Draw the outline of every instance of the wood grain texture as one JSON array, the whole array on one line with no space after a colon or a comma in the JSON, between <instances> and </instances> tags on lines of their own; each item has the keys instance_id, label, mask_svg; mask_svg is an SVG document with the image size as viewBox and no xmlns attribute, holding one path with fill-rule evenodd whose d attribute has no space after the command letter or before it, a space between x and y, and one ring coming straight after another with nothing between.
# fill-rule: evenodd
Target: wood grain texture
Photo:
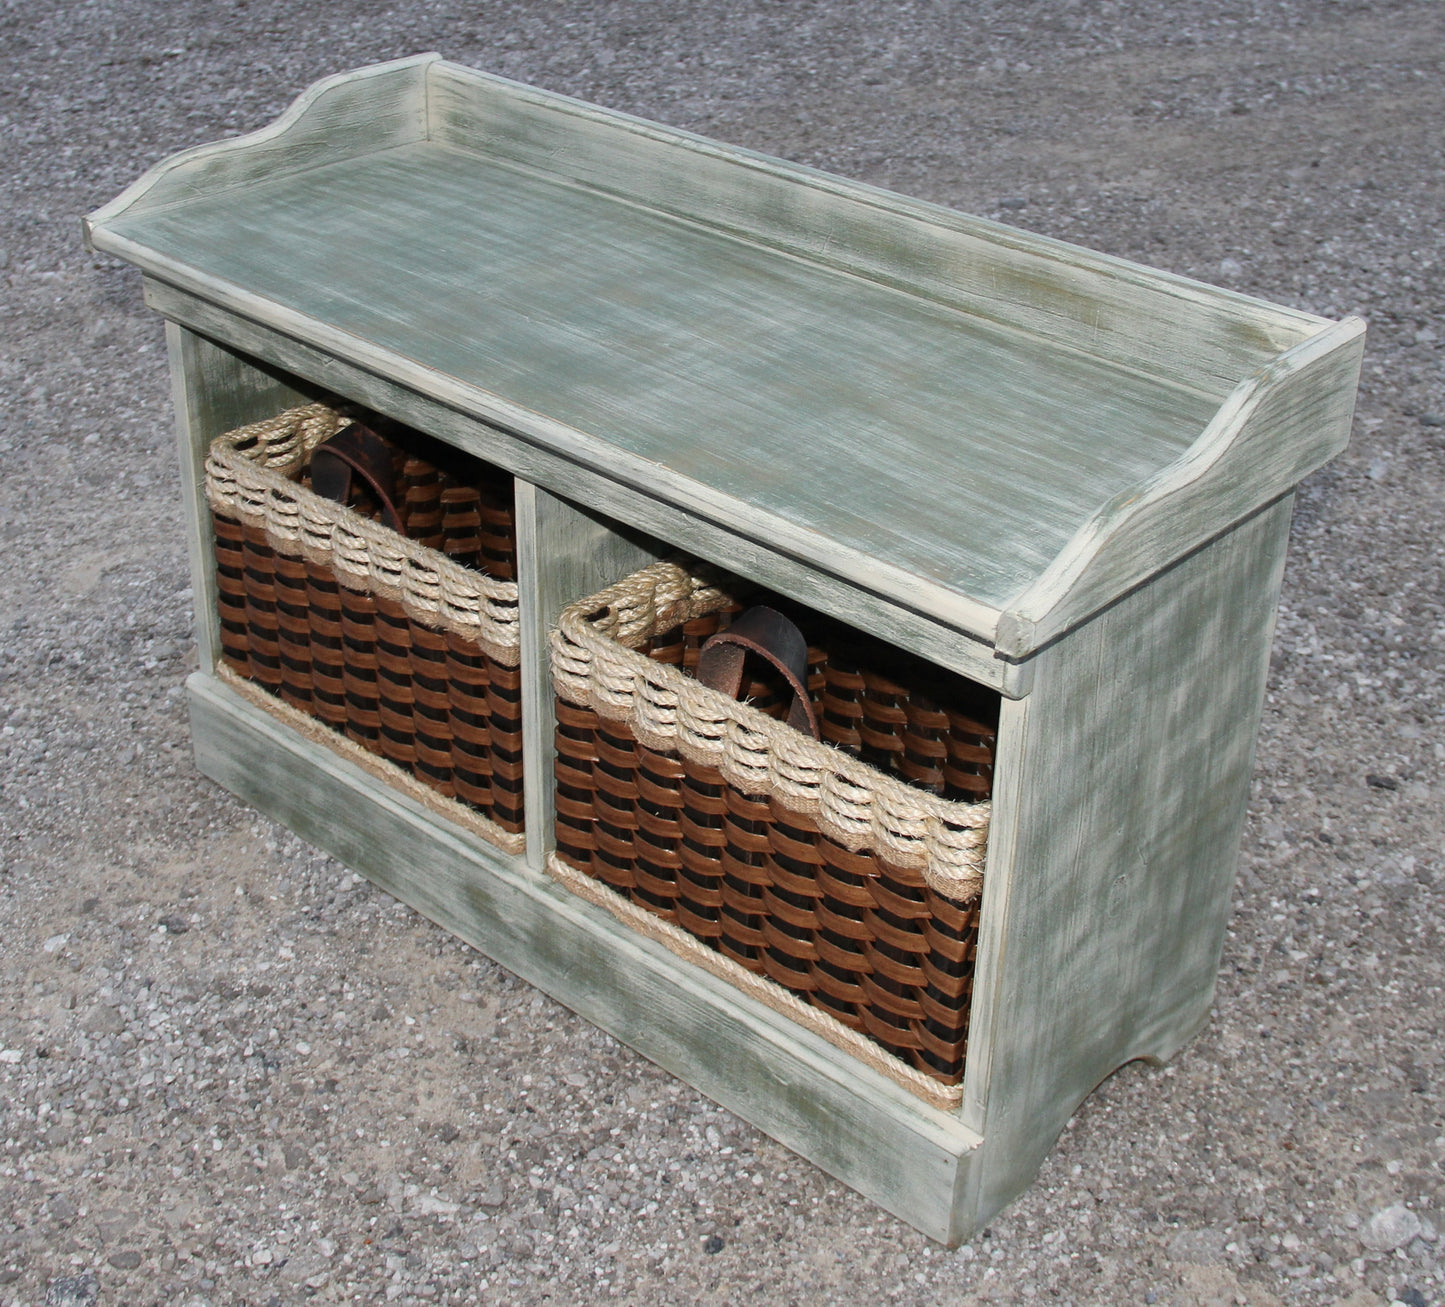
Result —
<instances>
[{"instance_id":1,"label":"wood grain texture","mask_svg":"<svg viewBox=\"0 0 1445 1307\"><path fill-rule=\"evenodd\" d=\"M1037 335L1058 350L1077 351L1223 399L1240 378L1324 325L1325 320L1122 260L478 72L441 61L429 67L431 139L506 160L883 284L962 310L971 317Z\"/></svg>"},{"instance_id":2,"label":"wood grain texture","mask_svg":"<svg viewBox=\"0 0 1445 1307\"><path fill-rule=\"evenodd\" d=\"M769 542L743 534L753 526L748 522L720 525L613 480L605 472L583 467L493 423L459 412L457 407L225 311L174 287L148 278L145 299L153 309L270 367L283 369L443 439L553 492L670 543L677 549L712 562L863 629L888 632L891 642L1013 697L1027 692L1031 666L994 657L993 647L930 616L887 599L869 588L872 577L841 568L839 575L808 565Z\"/></svg>"},{"instance_id":3,"label":"wood grain texture","mask_svg":"<svg viewBox=\"0 0 1445 1307\"><path fill-rule=\"evenodd\" d=\"M1001 610L1076 564L1083 545L1108 554L1074 604L1047 610L1076 622L1179 556L1123 506L1159 490L1242 379L1329 326L1320 320L451 67L426 62L355 74L327 94L375 98L378 118L396 117L398 77L423 81L430 139L403 141L393 130L369 153L356 153L358 111L329 127L320 92L263 146L335 135L337 161L181 203L149 207L168 174L100 213L93 240L194 295L510 430L563 458L986 642L995 640ZM1033 606L1010 617L1005 648L1018 659L1066 625ZM1211 459L1194 468L1200 505L1231 460ZM206 185L226 186L244 147Z\"/></svg>"},{"instance_id":4,"label":"wood grain texture","mask_svg":"<svg viewBox=\"0 0 1445 1307\"><path fill-rule=\"evenodd\" d=\"M202 670L213 669L219 656L219 623L216 599L216 563L209 511L205 498L205 459L211 441L218 435L309 401L287 381L171 321L166 331L194 606L194 631Z\"/></svg>"},{"instance_id":5,"label":"wood grain texture","mask_svg":"<svg viewBox=\"0 0 1445 1307\"><path fill-rule=\"evenodd\" d=\"M951 1238L955 1194L980 1140L976 1134L793 1023L685 963L654 942L619 927L612 917L372 780L329 751L302 739L199 672L187 682L198 763L209 776L590 1020L890 1211L939 1240Z\"/></svg>"},{"instance_id":6,"label":"wood grain texture","mask_svg":"<svg viewBox=\"0 0 1445 1307\"><path fill-rule=\"evenodd\" d=\"M1025 1187L1070 1114L1099 1081L1128 1059L1169 1057L1207 1018L1223 939L1260 715L1292 503L1289 495L1039 653L1033 691L1026 700L1003 702L963 1117L986 1136L962 1224L980 1222Z\"/></svg>"},{"instance_id":7,"label":"wood grain texture","mask_svg":"<svg viewBox=\"0 0 1445 1307\"><path fill-rule=\"evenodd\" d=\"M564 428L572 454L606 462L616 478L722 520L753 521L772 538L793 538L812 555L846 553L858 574L874 567L995 608L1047 566L1094 511L1184 453L1217 407L1193 392L998 329L951 309L558 182L426 143L341 162L181 207L115 218L106 231L192 271L181 284L223 296L223 304L325 348L335 332L382 354L398 381L421 368L466 392L480 417L504 399L513 411L505 424L555 444Z\"/></svg>"},{"instance_id":8,"label":"wood grain texture","mask_svg":"<svg viewBox=\"0 0 1445 1307\"><path fill-rule=\"evenodd\" d=\"M1008 656L1021 657L1053 639L1111 600L1131 577L1160 568L1256 510L1261 503L1291 492L1303 477L1339 453L1348 442L1363 351L1364 322L1348 318L1286 352L1240 386L1187 453L1138 489L1118 497L1085 526L1036 582L1009 603L998 627L997 648Z\"/></svg>"},{"instance_id":9,"label":"wood grain texture","mask_svg":"<svg viewBox=\"0 0 1445 1307\"><path fill-rule=\"evenodd\" d=\"M667 547L633 533L624 533L611 523L525 481L516 482L516 517L521 623L523 686L523 735L525 760L526 828L530 832L529 865L541 872L554 845L555 745L556 720L547 636L564 606L592 594L669 553Z\"/></svg>"},{"instance_id":10,"label":"wood grain texture","mask_svg":"<svg viewBox=\"0 0 1445 1307\"><path fill-rule=\"evenodd\" d=\"M82 219L84 236L93 249L96 229L125 213L132 216L200 198L235 191L262 182L425 138L427 131L425 67L440 56L425 54L336 75L311 85L276 121L253 133L188 149L159 163L108 204Z\"/></svg>"}]
</instances>

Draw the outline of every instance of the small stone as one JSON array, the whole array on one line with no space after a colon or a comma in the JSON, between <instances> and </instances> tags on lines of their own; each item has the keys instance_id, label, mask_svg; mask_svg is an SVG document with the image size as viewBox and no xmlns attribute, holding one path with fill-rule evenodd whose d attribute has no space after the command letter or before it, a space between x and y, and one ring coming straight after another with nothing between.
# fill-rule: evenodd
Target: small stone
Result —
<instances>
[{"instance_id":1,"label":"small stone","mask_svg":"<svg viewBox=\"0 0 1445 1307\"><path fill-rule=\"evenodd\" d=\"M284 1165L287 1170L294 1170L304 1166L310 1161L309 1155L304 1148L296 1144L288 1144L283 1151Z\"/></svg>"},{"instance_id":2,"label":"small stone","mask_svg":"<svg viewBox=\"0 0 1445 1307\"><path fill-rule=\"evenodd\" d=\"M132 1270L138 1268L142 1260L142 1254L136 1250L123 1250L112 1254L107 1260L110 1266L119 1270Z\"/></svg>"},{"instance_id":3,"label":"small stone","mask_svg":"<svg viewBox=\"0 0 1445 1307\"><path fill-rule=\"evenodd\" d=\"M1005 210L1016 211L1021 210L1027 207L1028 201L1025 197L1006 197L998 200L998 207Z\"/></svg>"},{"instance_id":4,"label":"small stone","mask_svg":"<svg viewBox=\"0 0 1445 1307\"><path fill-rule=\"evenodd\" d=\"M185 917L179 914L169 914L160 919L158 924L163 927L169 933L173 935L180 935L188 932L190 928L190 923Z\"/></svg>"},{"instance_id":5,"label":"small stone","mask_svg":"<svg viewBox=\"0 0 1445 1307\"><path fill-rule=\"evenodd\" d=\"M707 1255L714 1255L722 1251L725 1246L725 1242L721 1236L714 1234L708 1237L704 1243L703 1250Z\"/></svg>"},{"instance_id":6,"label":"small stone","mask_svg":"<svg viewBox=\"0 0 1445 1307\"><path fill-rule=\"evenodd\" d=\"M51 1281L48 1286L45 1299L46 1307L90 1307L95 1302L98 1291L98 1282L95 1276L87 1273L77 1276L61 1277Z\"/></svg>"},{"instance_id":7,"label":"small stone","mask_svg":"<svg viewBox=\"0 0 1445 1307\"><path fill-rule=\"evenodd\" d=\"M9 1064L13 1065L21 1062L23 1058L23 1050L18 1049L10 1049L0 1050L0 1064Z\"/></svg>"},{"instance_id":8,"label":"small stone","mask_svg":"<svg viewBox=\"0 0 1445 1307\"><path fill-rule=\"evenodd\" d=\"M77 1214L77 1209L70 1199L64 1194L56 1194L50 1201L48 1205L49 1213L54 1220L64 1222L74 1219Z\"/></svg>"},{"instance_id":9,"label":"small stone","mask_svg":"<svg viewBox=\"0 0 1445 1307\"><path fill-rule=\"evenodd\" d=\"M1430 1307L1429 1302L1419 1290L1413 1287L1405 1287L1400 1289L1394 1299L1406 1307Z\"/></svg>"},{"instance_id":10,"label":"small stone","mask_svg":"<svg viewBox=\"0 0 1445 1307\"><path fill-rule=\"evenodd\" d=\"M1234 258L1226 257L1219 263L1219 271L1222 276L1232 278L1240 276L1244 270L1243 265Z\"/></svg>"},{"instance_id":11,"label":"small stone","mask_svg":"<svg viewBox=\"0 0 1445 1307\"><path fill-rule=\"evenodd\" d=\"M1368 787L1385 790L1394 791L1399 790L1400 783L1398 779L1386 774L1371 773L1366 775L1366 783Z\"/></svg>"},{"instance_id":12,"label":"small stone","mask_svg":"<svg viewBox=\"0 0 1445 1307\"><path fill-rule=\"evenodd\" d=\"M64 947L70 937L66 934L57 934L51 936L45 940L42 946L43 951L48 954L54 954Z\"/></svg>"},{"instance_id":13,"label":"small stone","mask_svg":"<svg viewBox=\"0 0 1445 1307\"><path fill-rule=\"evenodd\" d=\"M475 1196L474 1200L477 1206L492 1209L502 1208L506 1200L506 1190L500 1180L492 1182L486 1190Z\"/></svg>"},{"instance_id":14,"label":"small stone","mask_svg":"<svg viewBox=\"0 0 1445 1307\"><path fill-rule=\"evenodd\" d=\"M421 1194L410 1200L409 1209L414 1215L455 1216L460 1208L460 1204L438 1196Z\"/></svg>"},{"instance_id":15,"label":"small stone","mask_svg":"<svg viewBox=\"0 0 1445 1307\"><path fill-rule=\"evenodd\" d=\"M1363 1245L1375 1252L1390 1252L1408 1244L1421 1233L1421 1223L1417 1215L1401 1204L1395 1204L1376 1212L1365 1225L1360 1236Z\"/></svg>"},{"instance_id":16,"label":"small stone","mask_svg":"<svg viewBox=\"0 0 1445 1307\"><path fill-rule=\"evenodd\" d=\"M437 1138L444 1144L449 1144L455 1141L460 1135L460 1131L455 1124L449 1122L440 1126L436 1132Z\"/></svg>"},{"instance_id":17,"label":"small stone","mask_svg":"<svg viewBox=\"0 0 1445 1307\"><path fill-rule=\"evenodd\" d=\"M1420 425L1433 428L1438 428L1445 427L1445 416L1434 413L1421 414L1419 418Z\"/></svg>"},{"instance_id":18,"label":"small stone","mask_svg":"<svg viewBox=\"0 0 1445 1307\"><path fill-rule=\"evenodd\" d=\"M84 1020L83 1025L86 1030L95 1034L120 1034L124 1029L125 1023L119 1011L115 1008L102 1004L93 1008ZM4 1055L0 1055L2 1061Z\"/></svg>"}]
</instances>

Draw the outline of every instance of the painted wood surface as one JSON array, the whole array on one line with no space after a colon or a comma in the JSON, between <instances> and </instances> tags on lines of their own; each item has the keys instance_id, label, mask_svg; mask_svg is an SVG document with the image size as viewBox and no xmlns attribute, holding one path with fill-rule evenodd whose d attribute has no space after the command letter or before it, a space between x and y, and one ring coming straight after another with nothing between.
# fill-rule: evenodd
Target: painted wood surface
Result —
<instances>
[{"instance_id":1,"label":"painted wood surface","mask_svg":"<svg viewBox=\"0 0 1445 1307\"><path fill-rule=\"evenodd\" d=\"M679 499L707 499L732 518L763 517L852 553L859 569L879 563L995 607L1043 570L1094 511L1184 453L1217 407L1194 393L1018 334L991 330L962 313L584 190L426 143L315 169L180 207L117 217L106 230L266 305L257 315L319 342L318 323L453 381L559 424L600 444L615 475L635 486L672 484Z\"/></svg>"},{"instance_id":2,"label":"painted wood surface","mask_svg":"<svg viewBox=\"0 0 1445 1307\"><path fill-rule=\"evenodd\" d=\"M1041 236L442 61L428 67L430 139L516 164L597 190L959 309L975 319L1036 335L1058 350L1077 351L1222 399L1240 379L1325 325L1325 319Z\"/></svg>"},{"instance_id":3,"label":"painted wood surface","mask_svg":"<svg viewBox=\"0 0 1445 1307\"><path fill-rule=\"evenodd\" d=\"M986 1136L961 1225L983 1220L1025 1187L1077 1104L1114 1068L1137 1057L1168 1058L1207 1020L1221 950L1248 792L1292 504L1289 495L1041 652L1030 697L1003 703L963 1116Z\"/></svg>"},{"instance_id":4,"label":"painted wood surface","mask_svg":"<svg viewBox=\"0 0 1445 1307\"><path fill-rule=\"evenodd\" d=\"M173 322L167 322L167 340L194 606L194 629L201 669L213 669L220 654L214 538L205 493L205 461L210 442L219 435L309 401L311 397L294 388L291 380L262 369Z\"/></svg>"},{"instance_id":5,"label":"painted wood surface","mask_svg":"<svg viewBox=\"0 0 1445 1307\"><path fill-rule=\"evenodd\" d=\"M612 917L371 779L329 751L303 739L199 672L187 682L198 763L206 774L568 1006L909 1223L942 1241L950 1237L956 1195L979 1137L950 1114L938 1112L798 1026L676 958L661 946L619 926Z\"/></svg>"},{"instance_id":6,"label":"painted wood surface","mask_svg":"<svg viewBox=\"0 0 1445 1307\"><path fill-rule=\"evenodd\" d=\"M989 642L1008 603L1089 568L1083 553L1107 553L1074 603L1018 611L1005 620L1004 648L1017 659L1176 558L1123 505L1189 484L1188 500L1208 503L1213 479L1236 471L1230 459L1198 459L1197 440L1233 387L1261 388L1248 374L1329 326L1317 319L939 210L432 62L424 65L431 138L290 173L272 182L147 211L144 194L103 210L93 240L201 297L502 425L569 459L721 525L746 522L745 535ZM788 243L806 227L826 248L804 257ZM1306 464L1321 444L1307 441L1279 466ZM312 130L313 106L275 139ZM217 146L217 168L239 167L234 146Z\"/></svg>"},{"instance_id":7,"label":"painted wood surface","mask_svg":"<svg viewBox=\"0 0 1445 1307\"><path fill-rule=\"evenodd\" d=\"M157 164L120 195L82 219L86 242L93 244L94 229L123 214L134 215L249 187L339 161L427 138L427 127L425 67L439 57L430 53L331 76L309 87L275 122L253 133L188 149Z\"/></svg>"},{"instance_id":8,"label":"painted wood surface","mask_svg":"<svg viewBox=\"0 0 1445 1307\"><path fill-rule=\"evenodd\" d=\"M146 302L160 313L257 361L256 366L282 369L454 444L548 490L734 572L868 631L886 631L893 643L1010 696L1027 693L1031 664L997 659L991 646L916 610L895 603L868 588L872 575L831 574L782 551L775 541L760 541L744 533L757 527L750 521L721 525L615 481L603 472L582 466L497 425L459 412L456 406L390 380L345 359L322 352L160 282L147 279Z\"/></svg>"},{"instance_id":9,"label":"painted wood surface","mask_svg":"<svg viewBox=\"0 0 1445 1307\"><path fill-rule=\"evenodd\" d=\"M996 639L1002 653L1020 657L1050 641L1111 600L1137 573L1163 567L1270 500L1291 492L1303 477L1342 451L1349 439L1364 342L1364 322L1350 317L1286 352L1237 389L1188 453L1139 489L1116 498L1087 525L1034 584L1007 604Z\"/></svg>"}]
</instances>

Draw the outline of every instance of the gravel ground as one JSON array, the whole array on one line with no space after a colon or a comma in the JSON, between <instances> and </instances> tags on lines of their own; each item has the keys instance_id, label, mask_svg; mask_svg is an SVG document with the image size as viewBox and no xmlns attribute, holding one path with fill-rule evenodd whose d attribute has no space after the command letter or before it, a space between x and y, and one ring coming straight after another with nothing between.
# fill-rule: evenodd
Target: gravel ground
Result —
<instances>
[{"instance_id":1,"label":"gravel ground","mask_svg":"<svg viewBox=\"0 0 1445 1307\"><path fill-rule=\"evenodd\" d=\"M1445 6L1432 2L1072 0L1048 4L825 2L384 4L103 0L54 7L0 0L6 200L0 212L4 393L0 679L0 1304L674 1301L1433 1304L1445 1300L1442 940L1442 522L1445 395L1441 372ZM1125 1067L1083 1105L1030 1190L967 1247L946 1253L204 781L189 760L181 680L194 661L160 324L142 308L135 274L81 250L76 219L174 149L265 124L314 78L428 47L478 66L1330 315L1362 311L1372 326L1354 442L1301 493L1240 880L1212 1025L1165 1071Z\"/></svg>"}]
</instances>

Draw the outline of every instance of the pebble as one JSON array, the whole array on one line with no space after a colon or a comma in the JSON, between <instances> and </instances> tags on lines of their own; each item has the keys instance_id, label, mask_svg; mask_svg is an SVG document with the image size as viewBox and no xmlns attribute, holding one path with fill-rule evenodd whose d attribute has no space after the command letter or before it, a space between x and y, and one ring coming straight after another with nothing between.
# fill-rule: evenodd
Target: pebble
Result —
<instances>
[{"instance_id":1,"label":"pebble","mask_svg":"<svg viewBox=\"0 0 1445 1307\"><path fill-rule=\"evenodd\" d=\"M1377 1211L1365 1224L1360 1232L1360 1241L1366 1248L1376 1252L1390 1252L1407 1245L1422 1232L1422 1224L1417 1214L1403 1205L1395 1204Z\"/></svg>"},{"instance_id":2,"label":"pebble","mask_svg":"<svg viewBox=\"0 0 1445 1307\"><path fill-rule=\"evenodd\" d=\"M87 1273L80 1275L56 1278L48 1284L45 1300L46 1307L91 1307L97 1299L99 1283L94 1275Z\"/></svg>"}]
</instances>

